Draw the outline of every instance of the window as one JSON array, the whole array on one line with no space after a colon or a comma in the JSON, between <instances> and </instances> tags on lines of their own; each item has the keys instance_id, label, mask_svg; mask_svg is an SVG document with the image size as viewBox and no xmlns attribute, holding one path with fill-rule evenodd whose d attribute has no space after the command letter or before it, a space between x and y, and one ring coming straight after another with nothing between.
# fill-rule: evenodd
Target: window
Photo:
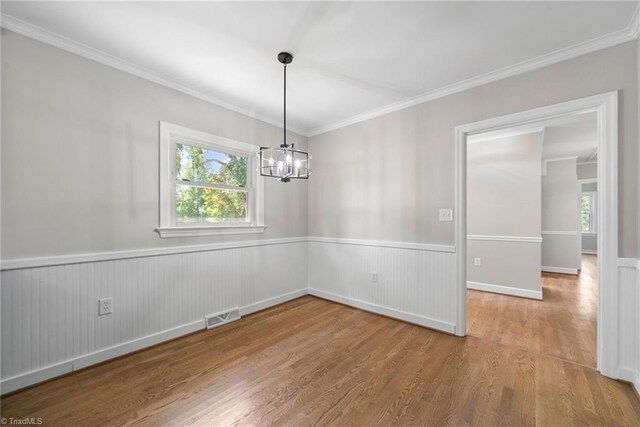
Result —
<instances>
[{"instance_id":1,"label":"window","mask_svg":"<svg viewBox=\"0 0 640 427\"><path fill-rule=\"evenodd\" d=\"M587 234L591 233L592 234L596 234L596 217L595 213L596 205L596 192L587 192L581 194L581 229L582 233Z\"/></svg>"},{"instance_id":2,"label":"window","mask_svg":"<svg viewBox=\"0 0 640 427\"><path fill-rule=\"evenodd\" d=\"M160 121L160 226L157 230L161 237L177 237L220 234L260 233L264 231L262 197L262 181L254 172L256 167L255 160L259 147L244 143L223 138Z\"/></svg>"}]
</instances>

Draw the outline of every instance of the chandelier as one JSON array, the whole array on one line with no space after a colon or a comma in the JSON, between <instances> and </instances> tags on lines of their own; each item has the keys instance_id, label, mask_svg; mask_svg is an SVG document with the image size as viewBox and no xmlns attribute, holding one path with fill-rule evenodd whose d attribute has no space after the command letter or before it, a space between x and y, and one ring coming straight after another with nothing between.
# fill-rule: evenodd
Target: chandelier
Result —
<instances>
[{"instance_id":1,"label":"chandelier","mask_svg":"<svg viewBox=\"0 0 640 427\"><path fill-rule=\"evenodd\" d=\"M295 149L294 144L287 144L286 117L286 75L287 65L292 62L293 57L290 53L284 52L278 53L278 61L283 64L284 72L284 124L283 143L278 147L261 147L257 154L259 157L259 172L261 176L276 178L283 182L288 182L292 179L308 179L311 172L309 165L311 157L309 153L301 150Z\"/></svg>"}]
</instances>

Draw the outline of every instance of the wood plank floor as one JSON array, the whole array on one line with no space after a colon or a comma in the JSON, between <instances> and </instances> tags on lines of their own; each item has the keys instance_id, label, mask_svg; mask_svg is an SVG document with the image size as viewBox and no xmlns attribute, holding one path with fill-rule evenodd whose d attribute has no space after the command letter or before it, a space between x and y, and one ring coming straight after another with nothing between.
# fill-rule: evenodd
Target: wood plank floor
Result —
<instances>
[{"instance_id":1,"label":"wood plank floor","mask_svg":"<svg viewBox=\"0 0 640 427\"><path fill-rule=\"evenodd\" d=\"M472 336L511 346L516 346L535 352L554 356L573 362L592 367L596 367L596 319L597 288L596 255L582 255L582 270L579 276L549 273L542 273L543 301L471 290L467 290L467 333Z\"/></svg>"},{"instance_id":2,"label":"wood plank floor","mask_svg":"<svg viewBox=\"0 0 640 427\"><path fill-rule=\"evenodd\" d=\"M629 385L605 378L592 369L553 357L473 337L459 338L308 296L306 296L213 330L200 332L4 397L1 401L3 417L42 417L46 425L74 426L123 425L359 425L578 425L640 425L640 402Z\"/></svg>"}]
</instances>

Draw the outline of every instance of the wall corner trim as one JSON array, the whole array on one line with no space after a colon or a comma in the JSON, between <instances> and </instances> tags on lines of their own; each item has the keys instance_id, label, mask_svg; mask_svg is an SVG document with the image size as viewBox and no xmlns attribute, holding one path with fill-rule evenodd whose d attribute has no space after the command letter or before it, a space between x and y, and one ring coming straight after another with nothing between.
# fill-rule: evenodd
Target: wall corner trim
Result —
<instances>
[{"instance_id":1,"label":"wall corner trim","mask_svg":"<svg viewBox=\"0 0 640 427\"><path fill-rule=\"evenodd\" d=\"M129 250L76 254L0 260L0 271L83 263L147 257L176 254L222 250L249 247L311 242L332 243L365 246L394 248L424 251L455 253L455 246L435 244L352 239L317 237L305 237L298 237L240 241L208 244Z\"/></svg>"},{"instance_id":2,"label":"wall corner trim","mask_svg":"<svg viewBox=\"0 0 640 427\"><path fill-rule=\"evenodd\" d=\"M618 257L618 263L617 263L619 267L633 268L639 271L640 271L640 259L630 258L624 258L620 257L619 259Z\"/></svg>"},{"instance_id":3,"label":"wall corner trim","mask_svg":"<svg viewBox=\"0 0 640 427\"><path fill-rule=\"evenodd\" d=\"M371 240L351 239L345 238L323 237L311 236L307 238L309 242L324 243L333 243L347 245L393 248L400 249L440 252L455 253L457 247L449 245L402 242L375 240Z\"/></svg>"},{"instance_id":4,"label":"wall corner trim","mask_svg":"<svg viewBox=\"0 0 640 427\"><path fill-rule=\"evenodd\" d=\"M543 291L529 290L507 286L486 283L467 281L467 289L469 289L487 292L527 298L539 300L543 300Z\"/></svg>"},{"instance_id":5,"label":"wall corner trim","mask_svg":"<svg viewBox=\"0 0 640 427\"><path fill-rule=\"evenodd\" d=\"M492 241L518 242L527 243L542 243L543 240L542 237L536 236L505 236L483 235L467 235L467 240Z\"/></svg>"},{"instance_id":6,"label":"wall corner trim","mask_svg":"<svg viewBox=\"0 0 640 427\"><path fill-rule=\"evenodd\" d=\"M195 245L130 250L77 254L51 256L28 258L12 259L0 261L0 271L52 266L83 263L149 257L164 255L222 250L249 247L299 243L307 242L307 237L294 237L290 238L285 238L241 241Z\"/></svg>"}]
</instances>

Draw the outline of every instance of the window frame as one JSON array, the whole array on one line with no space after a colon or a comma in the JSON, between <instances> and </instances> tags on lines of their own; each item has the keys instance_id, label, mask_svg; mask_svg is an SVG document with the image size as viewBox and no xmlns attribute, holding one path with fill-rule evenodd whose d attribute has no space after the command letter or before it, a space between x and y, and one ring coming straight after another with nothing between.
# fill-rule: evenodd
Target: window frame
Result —
<instances>
[{"instance_id":1,"label":"window frame","mask_svg":"<svg viewBox=\"0 0 640 427\"><path fill-rule=\"evenodd\" d=\"M597 205L597 192L593 191L587 191L585 192L581 192L580 197L582 200L582 197L587 196L590 198L589 213L590 211L590 231L582 231L582 209L580 209L580 231L582 235L597 235L597 212L595 208ZM582 206L582 203L579 204Z\"/></svg>"},{"instance_id":2,"label":"window frame","mask_svg":"<svg viewBox=\"0 0 640 427\"><path fill-rule=\"evenodd\" d=\"M214 135L166 122L159 121L159 132L160 157L159 166L159 195L160 201L159 220L160 224L156 230L161 238L235 234L261 233L265 231L264 215L263 179L254 172L257 166L255 153L259 150L258 146ZM178 183L175 166L176 144L178 139L186 145L192 146L247 158L247 212L248 222L226 222L206 224L178 224L176 218L176 184Z\"/></svg>"}]
</instances>

